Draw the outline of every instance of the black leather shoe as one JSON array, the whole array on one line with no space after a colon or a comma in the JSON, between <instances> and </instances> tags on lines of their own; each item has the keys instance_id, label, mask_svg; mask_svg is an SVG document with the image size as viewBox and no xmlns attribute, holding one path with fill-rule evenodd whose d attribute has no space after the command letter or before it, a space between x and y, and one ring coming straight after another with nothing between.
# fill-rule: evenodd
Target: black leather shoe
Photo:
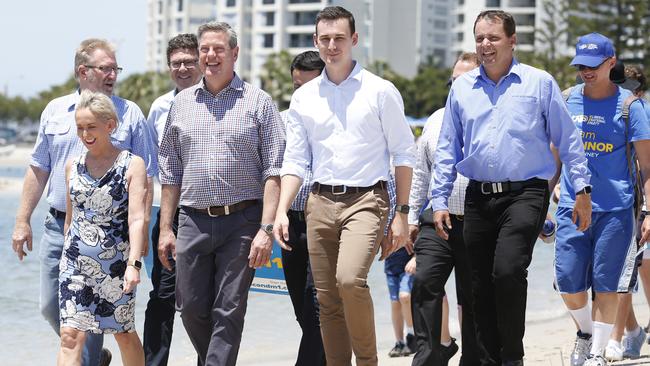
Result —
<instances>
[{"instance_id":1,"label":"black leather shoe","mask_svg":"<svg viewBox=\"0 0 650 366\"><path fill-rule=\"evenodd\" d=\"M502 364L502 366L524 366L524 364L523 360L515 360L513 361L504 361Z\"/></svg>"},{"instance_id":2,"label":"black leather shoe","mask_svg":"<svg viewBox=\"0 0 650 366\"><path fill-rule=\"evenodd\" d=\"M457 344L456 345L456 340L455 338L451 338L451 345L447 346L440 345L441 357L442 365L447 365L450 359L458 352L459 348Z\"/></svg>"}]
</instances>

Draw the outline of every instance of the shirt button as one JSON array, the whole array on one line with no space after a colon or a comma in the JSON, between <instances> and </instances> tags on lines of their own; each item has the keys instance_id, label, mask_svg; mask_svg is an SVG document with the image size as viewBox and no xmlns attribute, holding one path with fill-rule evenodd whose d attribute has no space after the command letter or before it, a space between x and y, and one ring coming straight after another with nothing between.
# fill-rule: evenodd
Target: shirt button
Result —
<instances>
[{"instance_id":1,"label":"shirt button","mask_svg":"<svg viewBox=\"0 0 650 366\"><path fill-rule=\"evenodd\" d=\"M211 175L210 178L212 180L216 180L216 176L215 175Z\"/></svg>"}]
</instances>

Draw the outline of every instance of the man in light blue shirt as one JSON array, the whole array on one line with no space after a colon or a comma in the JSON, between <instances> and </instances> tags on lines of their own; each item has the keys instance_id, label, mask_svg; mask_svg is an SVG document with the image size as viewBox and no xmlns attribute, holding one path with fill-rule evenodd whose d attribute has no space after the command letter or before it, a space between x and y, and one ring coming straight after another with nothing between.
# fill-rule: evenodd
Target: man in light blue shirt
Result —
<instances>
[{"instance_id":1,"label":"man in light blue shirt","mask_svg":"<svg viewBox=\"0 0 650 366\"><path fill-rule=\"evenodd\" d=\"M551 142L558 148L560 158L567 167L573 190L578 193L573 218L582 232L589 227L591 210L589 175L580 136L567 112L559 87L548 73L520 63L512 55L516 43L515 24L512 15L501 11L490 10L480 13L474 25L476 48L481 64L479 68L464 74L453 83L447 102L442 128L435 156L435 169L432 204L436 231L445 240L451 225L447 203L457 172L470 179L465 200L464 237L472 268L472 283L479 348L482 365L523 365L523 343L527 288L527 269L530 263L534 244L544 221L549 202L548 180L556 173L556 165L550 147Z\"/></svg>"},{"instance_id":2,"label":"man in light blue shirt","mask_svg":"<svg viewBox=\"0 0 650 366\"><path fill-rule=\"evenodd\" d=\"M111 96L119 72L123 69L117 66L114 47L104 40L96 39L87 39L82 42L75 55L75 76L79 83L79 90L71 94L55 99L48 104L42 114L38 136L24 180L22 198L16 217L16 222L12 238L12 247L21 261L27 254L24 247L31 252L32 244L31 216L47 184L47 200L50 208L47 216L40 249L41 271L40 306L43 315L57 333L59 333L59 267L64 241L63 231L66 206L66 194L65 165L68 160L77 156L84 152L85 148L77 135L74 112L82 90L87 89ZM151 178L157 169L157 163L154 143L141 110L132 102L112 95L119 118L119 126L111 137L115 146L130 151L144 159L147 169L147 175ZM82 363L87 366L110 364L111 355L105 348L102 352L103 339L101 335L87 334ZM147 202L151 202L151 189L149 189ZM150 188L153 182L148 178Z\"/></svg>"}]
</instances>

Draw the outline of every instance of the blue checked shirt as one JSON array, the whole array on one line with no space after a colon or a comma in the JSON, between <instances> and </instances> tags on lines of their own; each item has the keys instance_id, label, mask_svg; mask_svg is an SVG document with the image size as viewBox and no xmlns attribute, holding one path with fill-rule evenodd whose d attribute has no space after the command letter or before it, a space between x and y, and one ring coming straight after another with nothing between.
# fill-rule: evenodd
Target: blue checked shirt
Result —
<instances>
[{"instance_id":1,"label":"blue checked shirt","mask_svg":"<svg viewBox=\"0 0 650 366\"><path fill-rule=\"evenodd\" d=\"M285 145L285 133L283 123L275 105L268 94L244 82L235 74L230 84L215 96L206 89L203 79L196 85L186 89L177 94L169 112L159 153L160 179L162 184L180 186L180 205L196 208L230 205L241 201L263 198L263 186L266 179L272 176L279 176Z\"/></svg>"},{"instance_id":2,"label":"blue checked shirt","mask_svg":"<svg viewBox=\"0 0 650 366\"><path fill-rule=\"evenodd\" d=\"M312 174L310 164L305 171L305 175L301 186L298 193L291 206L290 209L294 211L304 211L306 204L307 199L312 189L312 180L311 182ZM288 120L288 110L280 112L282 120L286 127Z\"/></svg>"},{"instance_id":3,"label":"blue checked shirt","mask_svg":"<svg viewBox=\"0 0 650 366\"><path fill-rule=\"evenodd\" d=\"M80 96L79 91L71 94L51 100L42 113L38 135L31 157L30 165L50 173L48 183L47 201L52 208L65 212L66 208L66 194L65 165L67 161L80 155L87 150L77 135L75 116L75 108ZM111 136L113 144L119 149L128 150L134 154L142 157L146 165L148 176L154 176L157 170L156 151L156 145L152 135L148 128L143 114L138 106L132 102L115 96L111 97L116 109L119 121L118 128Z\"/></svg>"}]
</instances>

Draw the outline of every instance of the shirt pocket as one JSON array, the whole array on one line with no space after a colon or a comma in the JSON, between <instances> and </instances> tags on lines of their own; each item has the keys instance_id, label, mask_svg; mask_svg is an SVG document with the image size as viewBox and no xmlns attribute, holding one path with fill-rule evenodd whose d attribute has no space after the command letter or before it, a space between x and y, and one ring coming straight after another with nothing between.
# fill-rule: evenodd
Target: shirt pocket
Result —
<instances>
[{"instance_id":1,"label":"shirt pocket","mask_svg":"<svg viewBox=\"0 0 650 366\"><path fill-rule=\"evenodd\" d=\"M539 113L539 101L537 97L531 96L522 96L512 96L511 101L512 102L510 110L508 111L512 122L512 128L516 131L528 131L532 129L538 119Z\"/></svg>"},{"instance_id":2,"label":"shirt pocket","mask_svg":"<svg viewBox=\"0 0 650 366\"><path fill-rule=\"evenodd\" d=\"M60 119L54 119L48 122L43 132L47 135L62 135L66 134L70 131L71 127L71 123L70 122L62 118Z\"/></svg>"},{"instance_id":3,"label":"shirt pocket","mask_svg":"<svg viewBox=\"0 0 650 366\"><path fill-rule=\"evenodd\" d=\"M126 148L123 145L127 139L129 134L129 130L122 128L118 128L117 130L112 133L111 138L115 144L116 143L119 147Z\"/></svg>"}]
</instances>

